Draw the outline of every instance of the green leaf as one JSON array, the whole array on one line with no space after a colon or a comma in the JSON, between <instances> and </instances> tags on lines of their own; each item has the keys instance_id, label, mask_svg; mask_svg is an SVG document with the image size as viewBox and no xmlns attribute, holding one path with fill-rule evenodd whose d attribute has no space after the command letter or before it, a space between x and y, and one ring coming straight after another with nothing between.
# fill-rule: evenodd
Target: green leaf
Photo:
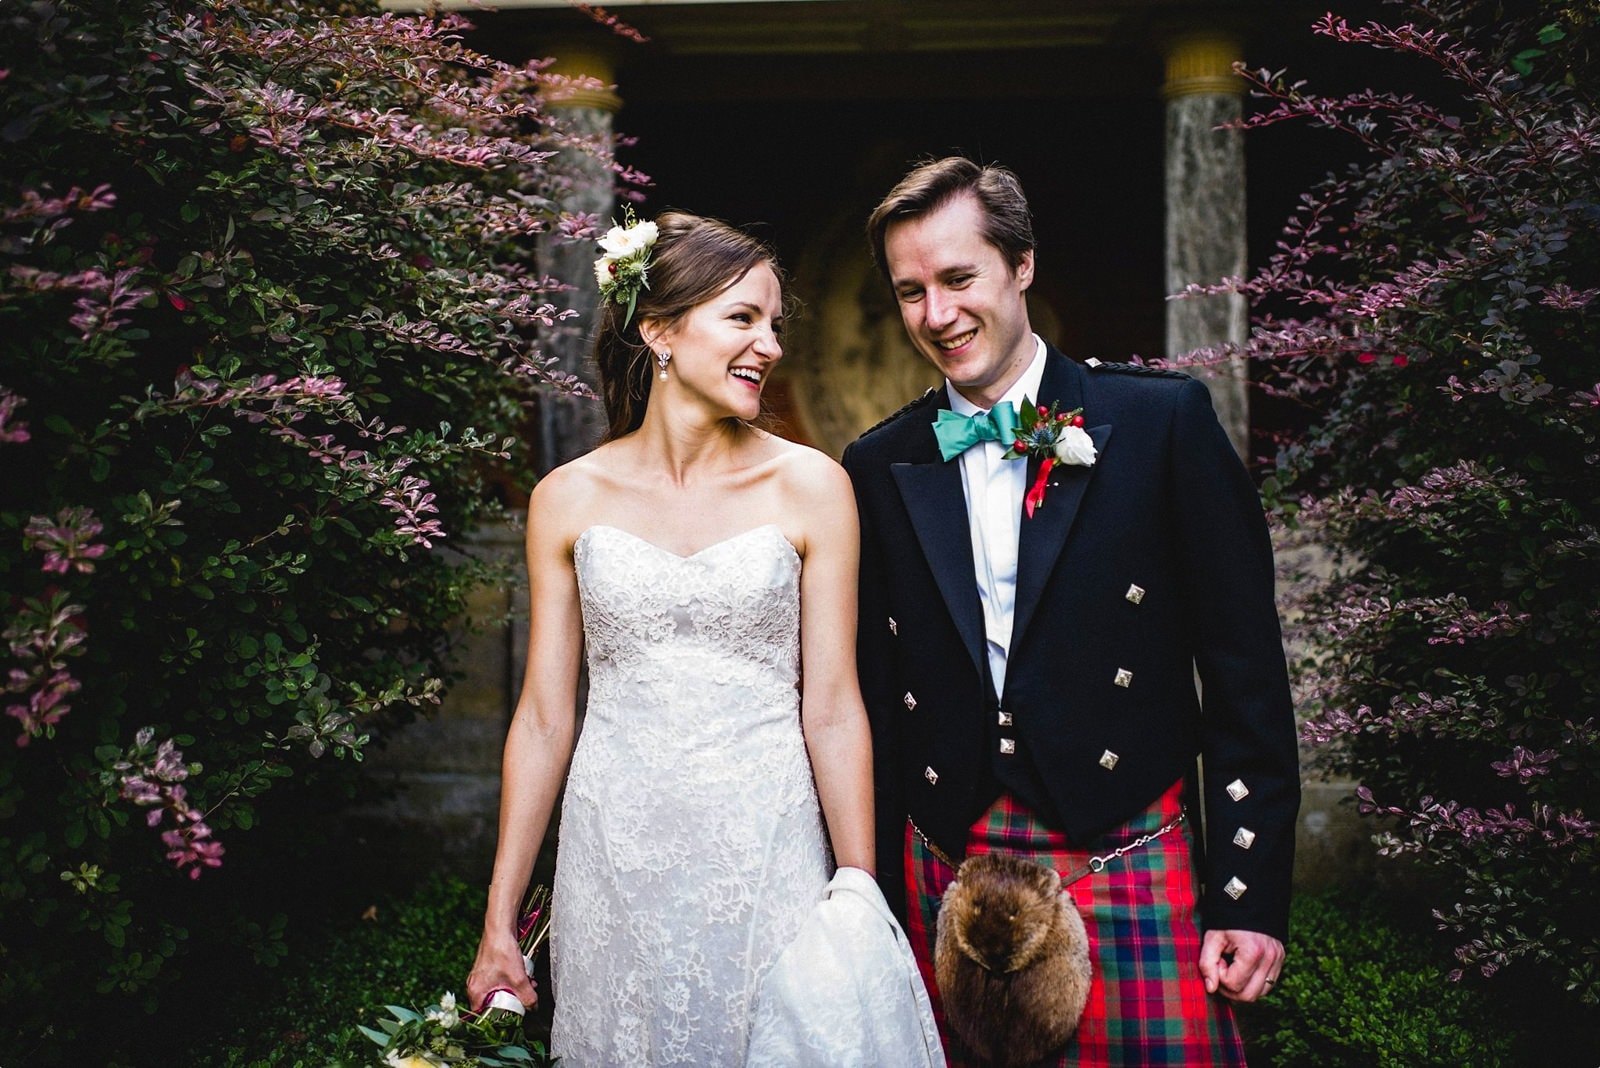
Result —
<instances>
[{"instance_id":1,"label":"green leaf","mask_svg":"<svg viewBox=\"0 0 1600 1068\"><path fill-rule=\"evenodd\" d=\"M1533 60L1547 54L1543 49L1526 49L1512 57L1510 61L1512 67L1521 75L1528 76L1533 72Z\"/></svg>"},{"instance_id":2,"label":"green leaf","mask_svg":"<svg viewBox=\"0 0 1600 1068\"><path fill-rule=\"evenodd\" d=\"M357 1027L360 1032L381 1047L385 1047L388 1045L390 1036L363 1025L358 1024Z\"/></svg>"}]
</instances>

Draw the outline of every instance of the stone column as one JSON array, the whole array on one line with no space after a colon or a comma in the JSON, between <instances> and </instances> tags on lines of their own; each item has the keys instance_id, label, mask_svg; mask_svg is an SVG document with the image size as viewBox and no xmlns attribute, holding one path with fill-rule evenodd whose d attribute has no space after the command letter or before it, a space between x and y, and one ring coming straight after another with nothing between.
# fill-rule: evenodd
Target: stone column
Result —
<instances>
[{"instance_id":1,"label":"stone column","mask_svg":"<svg viewBox=\"0 0 1600 1068\"><path fill-rule=\"evenodd\" d=\"M1211 283L1246 271L1245 180L1242 135L1238 129L1218 129L1241 118L1245 84L1231 69L1241 50L1236 39L1214 34L1193 34L1177 38L1168 46L1166 70L1166 286L1170 295L1193 283ZM1248 337L1248 306L1242 294L1168 300L1166 315L1166 355L1171 358L1198 348L1228 342L1243 343ZM1206 368L1191 368L1209 387L1218 414L1240 456L1248 457L1248 371L1244 360L1238 358Z\"/></svg>"},{"instance_id":2,"label":"stone column","mask_svg":"<svg viewBox=\"0 0 1600 1068\"><path fill-rule=\"evenodd\" d=\"M578 289L566 295L567 305L579 313L546 332L541 341L545 356L557 359L555 369L599 385L588 360L598 298L592 267L597 251L594 243L569 241L547 233L537 244L540 265L545 274L577 284ZM541 476L556 466L582 454L598 442L606 425L602 406L598 400L543 393L539 397L538 472ZM553 92L545 104L575 134L609 143L613 133L613 117L622 102L610 88ZM571 181L561 206L565 211L594 213L607 226L616 209L613 173L600 160L576 155L558 163ZM598 52L564 47L549 71L558 75L595 78L608 87L614 82L611 60Z\"/></svg>"},{"instance_id":3,"label":"stone column","mask_svg":"<svg viewBox=\"0 0 1600 1068\"><path fill-rule=\"evenodd\" d=\"M1246 272L1245 172L1241 131L1217 127L1240 119L1245 86L1231 68L1239 53L1238 42L1224 36L1196 34L1172 40L1167 54L1166 279L1169 294L1178 292L1191 283L1208 283ZM1368 828L1347 803L1353 788L1349 781L1312 781L1302 782L1303 797L1296 837L1295 888L1299 891L1346 885L1364 885L1378 874ZM1232 294L1167 301L1166 354L1170 357L1225 342L1243 343L1248 337L1248 305L1243 295ZM1206 368L1189 369L1207 384L1222 423L1240 456L1249 457L1248 369L1245 360L1237 358ZM1292 566L1319 568L1320 549L1312 548ZM1290 659L1304 654L1297 646Z\"/></svg>"}]
</instances>

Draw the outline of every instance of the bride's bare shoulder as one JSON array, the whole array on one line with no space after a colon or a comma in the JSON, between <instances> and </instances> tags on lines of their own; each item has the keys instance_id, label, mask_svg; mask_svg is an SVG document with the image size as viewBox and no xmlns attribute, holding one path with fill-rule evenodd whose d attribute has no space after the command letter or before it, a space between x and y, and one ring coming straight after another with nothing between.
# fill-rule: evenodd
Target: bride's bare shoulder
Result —
<instances>
[{"instance_id":1,"label":"bride's bare shoulder","mask_svg":"<svg viewBox=\"0 0 1600 1068\"><path fill-rule=\"evenodd\" d=\"M528 513L530 530L536 527L560 537L569 544L588 526L592 524L603 502L616 491L621 468L612 445L607 444L553 469L539 480L530 496Z\"/></svg>"},{"instance_id":2,"label":"bride's bare shoulder","mask_svg":"<svg viewBox=\"0 0 1600 1068\"><path fill-rule=\"evenodd\" d=\"M848 477L836 461L816 448L773 436L769 447L776 475L786 483L801 485L818 484L824 488L837 489L840 485L848 487Z\"/></svg>"},{"instance_id":3,"label":"bride's bare shoulder","mask_svg":"<svg viewBox=\"0 0 1600 1068\"><path fill-rule=\"evenodd\" d=\"M773 478L788 511L800 526L809 529L817 520L829 525L845 516L854 517L854 497L848 476L840 465L826 454L812 447L780 439L775 439L772 461Z\"/></svg>"}]
</instances>

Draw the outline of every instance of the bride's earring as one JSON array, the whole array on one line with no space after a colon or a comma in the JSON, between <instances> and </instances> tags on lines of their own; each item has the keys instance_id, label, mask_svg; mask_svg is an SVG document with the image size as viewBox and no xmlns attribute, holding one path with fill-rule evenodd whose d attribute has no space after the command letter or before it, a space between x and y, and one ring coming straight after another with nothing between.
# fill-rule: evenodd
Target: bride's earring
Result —
<instances>
[{"instance_id":1,"label":"bride's earring","mask_svg":"<svg viewBox=\"0 0 1600 1068\"><path fill-rule=\"evenodd\" d=\"M668 380L667 367L672 355L669 349L664 348L655 354L657 363L659 368L659 377L660 381L664 382Z\"/></svg>"}]
</instances>

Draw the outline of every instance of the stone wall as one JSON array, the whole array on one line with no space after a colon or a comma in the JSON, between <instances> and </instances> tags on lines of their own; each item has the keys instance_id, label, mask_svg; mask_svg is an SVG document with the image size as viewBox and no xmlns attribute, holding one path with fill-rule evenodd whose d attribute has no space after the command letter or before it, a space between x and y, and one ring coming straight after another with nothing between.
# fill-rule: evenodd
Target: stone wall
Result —
<instances>
[{"instance_id":1,"label":"stone wall","mask_svg":"<svg viewBox=\"0 0 1600 1068\"><path fill-rule=\"evenodd\" d=\"M497 835L501 752L521 678L527 630L525 579L520 578L509 587L482 587L471 596L468 613L471 622L458 637L460 677L434 712L394 732L366 757L367 771L379 791L375 799L344 814L344 826L365 869L360 875L376 883L405 877L407 873L440 870L472 880L488 881ZM471 551L510 563L521 572L522 531L510 525L480 533L471 540Z\"/></svg>"}]
</instances>

